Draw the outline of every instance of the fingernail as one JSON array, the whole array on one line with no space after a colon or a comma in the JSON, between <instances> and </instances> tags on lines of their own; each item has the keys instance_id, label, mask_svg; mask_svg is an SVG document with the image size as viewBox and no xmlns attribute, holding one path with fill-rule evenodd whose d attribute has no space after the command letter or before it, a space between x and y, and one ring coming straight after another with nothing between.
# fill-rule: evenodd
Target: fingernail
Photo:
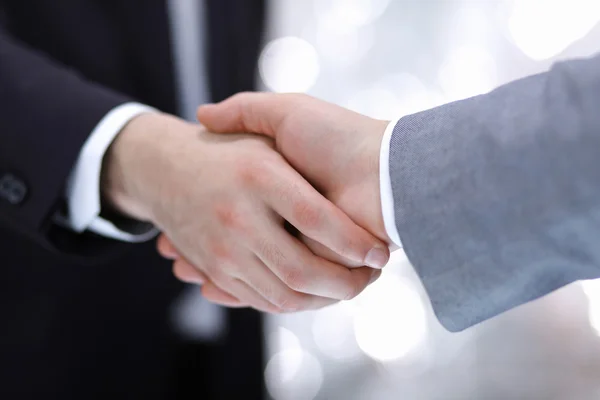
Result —
<instances>
[{"instance_id":1,"label":"fingernail","mask_svg":"<svg viewBox=\"0 0 600 400\"><path fill-rule=\"evenodd\" d=\"M389 256L387 251L379 247L375 247L369 251L364 261L366 265L372 268L381 269L386 265L389 260Z\"/></svg>"},{"instance_id":2,"label":"fingernail","mask_svg":"<svg viewBox=\"0 0 600 400\"><path fill-rule=\"evenodd\" d=\"M380 270L373 270L371 274L371 279L370 277L369 285L375 282L380 276L382 271Z\"/></svg>"}]
</instances>

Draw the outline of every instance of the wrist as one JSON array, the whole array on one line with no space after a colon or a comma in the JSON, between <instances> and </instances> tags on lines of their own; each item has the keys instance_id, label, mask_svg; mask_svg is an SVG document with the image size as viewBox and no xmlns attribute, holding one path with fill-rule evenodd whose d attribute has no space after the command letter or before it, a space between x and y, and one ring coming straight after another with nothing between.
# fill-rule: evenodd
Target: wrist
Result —
<instances>
[{"instance_id":1,"label":"wrist","mask_svg":"<svg viewBox=\"0 0 600 400\"><path fill-rule=\"evenodd\" d=\"M157 187L164 181L165 169L160 167L168 157L167 152L173 140L179 133L172 125L184 122L166 114L154 113L147 113L138 116L131 120L117 136L104 157L101 177L102 181L101 186L103 200L107 205L125 216L143 221L154 221L154 210L158 192Z\"/></svg>"},{"instance_id":2,"label":"wrist","mask_svg":"<svg viewBox=\"0 0 600 400\"><path fill-rule=\"evenodd\" d=\"M381 202L380 181L380 154L382 139L388 124L388 122L362 117L358 124L354 124L356 134L348 140L340 141L339 151L344 154L345 162L341 164L336 174L329 178L334 184L331 191L327 193L330 200L344 211L359 225L386 242L390 241L384 225Z\"/></svg>"}]
</instances>

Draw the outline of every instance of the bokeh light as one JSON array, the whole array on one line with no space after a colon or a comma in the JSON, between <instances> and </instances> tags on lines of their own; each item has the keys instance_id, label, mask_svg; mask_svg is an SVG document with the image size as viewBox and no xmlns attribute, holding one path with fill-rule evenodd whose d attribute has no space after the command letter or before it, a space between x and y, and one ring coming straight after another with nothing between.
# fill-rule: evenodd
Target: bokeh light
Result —
<instances>
[{"instance_id":1,"label":"bokeh light","mask_svg":"<svg viewBox=\"0 0 600 400\"><path fill-rule=\"evenodd\" d=\"M496 27L496 22L492 19L485 3L477 2L462 2L457 4L456 8L445 20L446 30L447 34L439 36L439 40L443 42L444 47L451 48L454 46L468 43L472 45L485 46L491 38Z\"/></svg>"},{"instance_id":2,"label":"bokeh light","mask_svg":"<svg viewBox=\"0 0 600 400\"><path fill-rule=\"evenodd\" d=\"M381 87L385 87L395 94L396 99L395 110L397 117L411 114L431 108L446 102L440 93L435 92L429 88L419 79L415 76L407 73L395 73L383 77L378 83Z\"/></svg>"},{"instance_id":3,"label":"bokeh light","mask_svg":"<svg viewBox=\"0 0 600 400\"><path fill-rule=\"evenodd\" d=\"M270 393L276 398L361 399L407 399L550 398L596 398L589 388L598 384L598 337L590 334L590 324L600 334L600 284L586 283L590 307L581 312L581 292L558 300L571 319L565 319L551 303L550 296L459 333L448 332L434 316L426 294L408 260L397 251L381 279L358 298L319 311L274 316L273 323L288 328L273 335L266 374ZM547 70L551 63L538 61L554 57L597 22L600 0L424 0L397 1L383 0L275 0L269 38L292 38L292 45L299 47L311 57L300 57L291 49L279 50L268 42L274 52L262 54L261 76L272 76L267 88L278 91L305 91L377 118L391 119L485 92L513 79ZM568 49L559 58L586 57L598 51L600 29L593 29L588 39ZM307 58L314 61L313 73L307 73L303 64ZM307 364L318 372L311 377L304 374ZM568 323L568 338L560 334L563 324ZM268 54L271 60L265 69Z\"/></svg>"},{"instance_id":4,"label":"bokeh light","mask_svg":"<svg viewBox=\"0 0 600 400\"><path fill-rule=\"evenodd\" d=\"M301 349L289 349L277 353L268 361L265 371L265 382L270 395L277 400L301 400L312 399L316 397L323 383L323 371L320 362L311 354Z\"/></svg>"},{"instance_id":5,"label":"bokeh light","mask_svg":"<svg viewBox=\"0 0 600 400\"><path fill-rule=\"evenodd\" d=\"M385 273L383 277L369 287L356 301L357 308L354 323L354 329L357 342L361 350L373 359L380 361L392 361L416 352L425 344L427 337L427 321L426 312L421 297L409 280Z\"/></svg>"},{"instance_id":6,"label":"bokeh light","mask_svg":"<svg viewBox=\"0 0 600 400\"><path fill-rule=\"evenodd\" d=\"M345 106L354 111L370 116L374 118L391 120L406 115L431 108L442 103L443 99L441 95L435 93L427 88L419 79L412 75L407 73L399 73L385 76L371 86L363 90L357 92L346 102Z\"/></svg>"},{"instance_id":7,"label":"bokeh light","mask_svg":"<svg viewBox=\"0 0 600 400\"><path fill-rule=\"evenodd\" d=\"M391 0L315 0L314 3L316 15L320 23L328 27L332 30L337 30L343 32L349 31L373 22L384 13Z\"/></svg>"},{"instance_id":8,"label":"bokeh light","mask_svg":"<svg viewBox=\"0 0 600 400\"><path fill-rule=\"evenodd\" d=\"M468 46L464 45L457 48L450 52L440 69L438 75L440 85L447 99L452 101L466 98L488 92L498 86L497 68L496 63L490 53L483 48L474 46Z\"/></svg>"},{"instance_id":9,"label":"bokeh light","mask_svg":"<svg viewBox=\"0 0 600 400\"><path fill-rule=\"evenodd\" d=\"M296 335L290 330L279 326L270 336L269 340L274 346L274 354L268 362L265 371L265 382L270 395L277 400L308 399L314 398L320 390L323 380L323 372L320 362L312 355L302 348L300 341Z\"/></svg>"},{"instance_id":10,"label":"bokeh light","mask_svg":"<svg viewBox=\"0 0 600 400\"><path fill-rule=\"evenodd\" d=\"M344 106L352 110L371 117L384 120L390 120L394 119L398 112L397 106L398 102L396 94L384 86L375 84L370 87L356 92L347 100Z\"/></svg>"},{"instance_id":11,"label":"bokeh light","mask_svg":"<svg viewBox=\"0 0 600 400\"><path fill-rule=\"evenodd\" d=\"M342 68L354 65L362 60L373 46L375 34L373 28L369 26L364 27L359 30L342 31L334 29L327 25L321 24L316 33L316 45L320 55L328 64L334 67Z\"/></svg>"},{"instance_id":12,"label":"bokeh light","mask_svg":"<svg viewBox=\"0 0 600 400\"><path fill-rule=\"evenodd\" d=\"M353 331L353 320L354 308L348 306L349 302L345 302L332 306L326 308L316 313L312 326L313 339L319 350L324 354L334 360L344 360L360 356L361 354L356 342Z\"/></svg>"},{"instance_id":13,"label":"bokeh light","mask_svg":"<svg viewBox=\"0 0 600 400\"><path fill-rule=\"evenodd\" d=\"M515 0L508 25L510 34L516 45L529 57L534 60L544 60L558 55L574 42L582 38L591 31L594 26L600 21L600 1L596 0Z\"/></svg>"},{"instance_id":14,"label":"bokeh light","mask_svg":"<svg viewBox=\"0 0 600 400\"><path fill-rule=\"evenodd\" d=\"M270 89L275 92L307 92L316 82L320 72L319 59L316 49L309 43L301 38L290 36L273 40L265 47L261 54L259 61L259 71L264 84Z\"/></svg>"},{"instance_id":15,"label":"bokeh light","mask_svg":"<svg viewBox=\"0 0 600 400\"><path fill-rule=\"evenodd\" d=\"M279 327L272 333L269 341L274 344L276 351L290 350L295 349L300 349L301 345L299 340L297 336L290 330L282 327Z\"/></svg>"}]
</instances>

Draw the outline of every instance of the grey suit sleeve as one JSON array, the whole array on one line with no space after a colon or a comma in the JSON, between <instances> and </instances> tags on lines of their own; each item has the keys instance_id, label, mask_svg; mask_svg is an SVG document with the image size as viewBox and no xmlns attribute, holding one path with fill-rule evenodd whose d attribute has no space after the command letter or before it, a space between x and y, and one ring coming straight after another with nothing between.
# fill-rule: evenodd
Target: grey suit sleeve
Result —
<instances>
[{"instance_id":1,"label":"grey suit sleeve","mask_svg":"<svg viewBox=\"0 0 600 400\"><path fill-rule=\"evenodd\" d=\"M406 252L426 288L439 321L450 331L459 331L521 304L540 297L573 281L600 277L600 56L590 59L558 63L549 72L510 83L488 94L450 104L401 119L395 128L391 139L390 169L397 227Z\"/></svg>"}]
</instances>

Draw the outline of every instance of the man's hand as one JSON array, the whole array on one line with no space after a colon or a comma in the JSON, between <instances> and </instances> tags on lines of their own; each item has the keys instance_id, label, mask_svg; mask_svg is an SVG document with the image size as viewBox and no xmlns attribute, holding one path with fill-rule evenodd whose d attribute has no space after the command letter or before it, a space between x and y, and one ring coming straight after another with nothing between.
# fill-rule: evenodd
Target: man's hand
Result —
<instances>
[{"instance_id":1,"label":"man's hand","mask_svg":"<svg viewBox=\"0 0 600 400\"><path fill-rule=\"evenodd\" d=\"M213 132L227 133L240 131L260 134L275 139L277 149L291 165L332 202L352 218L355 222L383 240L390 242L384 227L380 198L379 163L381 142L388 122L373 119L332 104L305 95L297 94L241 93L219 104L201 106L198 110L198 120Z\"/></svg>"},{"instance_id":2,"label":"man's hand","mask_svg":"<svg viewBox=\"0 0 600 400\"><path fill-rule=\"evenodd\" d=\"M172 247L185 258L178 263L187 268L194 264L201 272L199 276L210 282L202 290L217 294L234 306L251 306L267 312L291 311L321 307L335 300L353 298L379 273L369 268L350 269L316 256L301 242L286 231L284 221L288 222L300 232L350 264L382 268L389 256L386 246L357 225L302 178L273 148L271 139L247 135L216 135L176 118L160 114L147 114L134 119L115 140L105 160L103 192L107 200L118 210L138 219L151 221L172 240Z\"/></svg>"}]
</instances>

